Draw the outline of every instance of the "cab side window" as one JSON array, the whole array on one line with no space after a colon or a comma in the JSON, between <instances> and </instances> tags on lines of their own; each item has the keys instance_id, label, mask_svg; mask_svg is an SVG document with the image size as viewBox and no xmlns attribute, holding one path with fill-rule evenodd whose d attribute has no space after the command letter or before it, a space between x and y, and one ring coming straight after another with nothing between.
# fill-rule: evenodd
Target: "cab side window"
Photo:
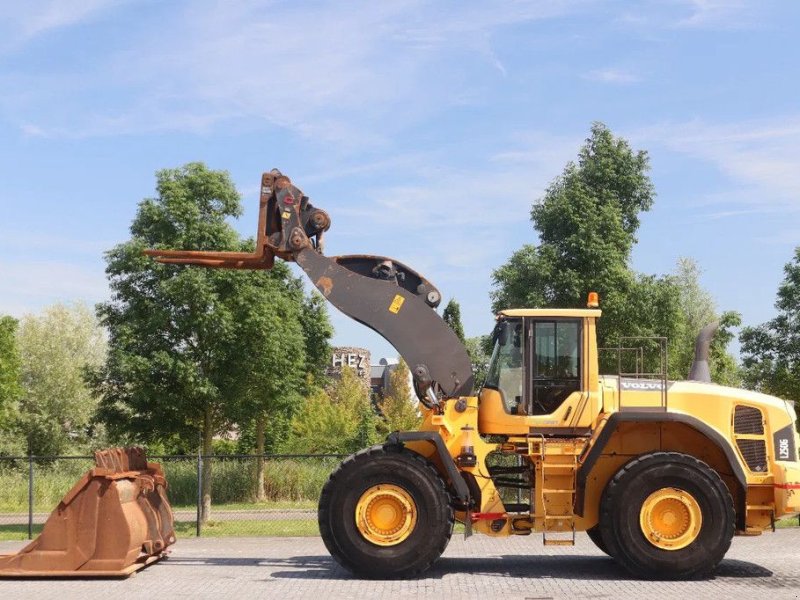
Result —
<instances>
[{"instance_id":1,"label":"cab side window","mask_svg":"<svg viewBox=\"0 0 800 600\"><path fill-rule=\"evenodd\" d=\"M534 321L533 326L532 346L533 345L531 393L531 405L527 414L536 415L544 415L553 413L571 393L581 389L580 370L580 321Z\"/></svg>"}]
</instances>

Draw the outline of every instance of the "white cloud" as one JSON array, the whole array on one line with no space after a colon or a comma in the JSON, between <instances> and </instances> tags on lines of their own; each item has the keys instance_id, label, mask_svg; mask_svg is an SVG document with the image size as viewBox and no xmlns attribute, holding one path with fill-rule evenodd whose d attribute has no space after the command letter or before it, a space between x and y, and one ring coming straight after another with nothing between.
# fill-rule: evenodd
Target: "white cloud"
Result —
<instances>
[{"instance_id":1,"label":"white cloud","mask_svg":"<svg viewBox=\"0 0 800 600\"><path fill-rule=\"evenodd\" d=\"M642 81L639 77L630 71L625 69L617 68L605 68L591 71L583 75L583 78L592 81L617 84L628 84Z\"/></svg>"},{"instance_id":2,"label":"white cloud","mask_svg":"<svg viewBox=\"0 0 800 600\"><path fill-rule=\"evenodd\" d=\"M587 2L530 0L510 3L497 0L475 4L431 4L416 0L350 3L346 11L337 3L282 4L259 1L224 3L208 0L175 5L164 28L121 38L118 46L99 58L92 72L80 72L77 90L54 84L54 76L30 76L12 87L38 90L37 102L4 100L23 116L19 120L25 134L76 137L168 131L204 132L215 126L273 129L279 127L326 144L335 142L339 148L382 144L408 125L462 102L474 102L474 69L486 69L489 77L504 77L506 68L494 51L492 41L505 26L562 15ZM88 113L81 109L85 97L100 93L107 99L101 112ZM50 104L55 88L63 101L55 108ZM454 61L466 66L463 71L445 67ZM106 1L94 0L95 11L110 4ZM46 23L65 22L54 17Z\"/></svg>"},{"instance_id":3,"label":"white cloud","mask_svg":"<svg viewBox=\"0 0 800 600\"><path fill-rule=\"evenodd\" d=\"M72 26L86 21L105 11L118 7L131 0L32 0L28 1L6 2L0 6L0 22L6 22L2 30L7 44L15 45L48 32Z\"/></svg>"},{"instance_id":4,"label":"white cloud","mask_svg":"<svg viewBox=\"0 0 800 600\"><path fill-rule=\"evenodd\" d=\"M330 239L328 249L332 254L365 252L393 256L432 278L467 281L487 274L491 268L501 264L518 245L520 237L534 239L530 221L530 207L569 160L573 158L582 141L580 135L558 137L540 132L518 133L498 145L505 150L494 153L488 148L485 156L476 158L481 164L480 168L448 168L431 166L445 163L428 154L402 157L403 168L399 170L393 162L374 166L382 183L364 187L340 198L315 197L315 184L303 185L315 204L330 212L335 233Z\"/></svg>"},{"instance_id":5,"label":"white cloud","mask_svg":"<svg viewBox=\"0 0 800 600\"><path fill-rule=\"evenodd\" d=\"M14 230L0 229L0 254L6 255L19 252L31 253L36 252L53 252L57 250L60 255L98 257L118 243L108 240L73 238L60 235L39 233L32 231L19 232Z\"/></svg>"},{"instance_id":6,"label":"white cloud","mask_svg":"<svg viewBox=\"0 0 800 600\"><path fill-rule=\"evenodd\" d=\"M699 120L680 123L667 123L634 132L632 138L641 145L658 144L671 150L712 164L731 181L732 190L722 190L707 199L760 207L762 209L787 208L800 209L800 114L780 118L753 120L723 124L714 124Z\"/></svg>"},{"instance_id":7,"label":"white cloud","mask_svg":"<svg viewBox=\"0 0 800 600\"><path fill-rule=\"evenodd\" d=\"M686 4L689 11L689 15L679 19L675 25L679 27L700 28L737 28L753 25L753 19L760 3L744 0L681 0L680 4Z\"/></svg>"},{"instance_id":8,"label":"white cloud","mask_svg":"<svg viewBox=\"0 0 800 600\"><path fill-rule=\"evenodd\" d=\"M13 261L2 259L0 263L0 314L9 314L19 316L56 302L70 302L81 300L90 304L107 298L109 292L101 264L91 269L73 263L60 261L39 261L33 260Z\"/></svg>"},{"instance_id":9,"label":"white cloud","mask_svg":"<svg viewBox=\"0 0 800 600\"><path fill-rule=\"evenodd\" d=\"M645 2L624 4L623 12L614 20L623 25L643 33L671 29L726 30L752 29L761 26L764 15L768 13L771 5L776 4L771 0L646 0Z\"/></svg>"}]
</instances>

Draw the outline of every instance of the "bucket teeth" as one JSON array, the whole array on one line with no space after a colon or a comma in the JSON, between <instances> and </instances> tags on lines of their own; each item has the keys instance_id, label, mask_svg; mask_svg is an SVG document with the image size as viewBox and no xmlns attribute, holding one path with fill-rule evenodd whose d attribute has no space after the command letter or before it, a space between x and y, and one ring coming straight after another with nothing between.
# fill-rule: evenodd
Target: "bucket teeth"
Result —
<instances>
[{"instance_id":1,"label":"bucket teeth","mask_svg":"<svg viewBox=\"0 0 800 600\"><path fill-rule=\"evenodd\" d=\"M126 576L164 556L166 549L175 542L173 513L166 494L167 484L160 464L148 463L143 448L108 448L95 453L95 468L85 474L65 496L49 517L40 535L17 554L0 557L0 577L63 576Z\"/></svg>"}]
</instances>

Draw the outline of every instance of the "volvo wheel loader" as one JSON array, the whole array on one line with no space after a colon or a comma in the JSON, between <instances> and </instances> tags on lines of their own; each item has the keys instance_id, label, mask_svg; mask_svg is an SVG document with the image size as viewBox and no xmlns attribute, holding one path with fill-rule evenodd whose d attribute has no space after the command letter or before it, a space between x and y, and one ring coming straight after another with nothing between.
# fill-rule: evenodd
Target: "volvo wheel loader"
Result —
<instances>
[{"instance_id":1,"label":"volvo wheel loader","mask_svg":"<svg viewBox=\"0 0 800 600\"><path fill-rule=\"evenodd\" d=\"M475 395L472 368L465 347L435 311L442 297L436 287L410 267L383 256L323 256L321 239L331 220L278 170L262 177L258 239L255 253L149 250L161 262L225 268L271 268L275 256L297 263L333 306L387 338L410 365L424 420L418 431L392 433L384 443L358 452L342 462L325 485L319 503L319 526L325 545L340 565L367 579L412 577L426 570L443 552L458 522L467 534L478 533L496 537L538 534L546 545L572 545L577 532L586 532L594 543L637 577L683 579L707 576L723 558L734 535L751 536L773 528L776 518L800 512L800 446L793 403L763 394L711 384L706 360L713 327L702 331L689 382L666 379L666 339L648 340L660 348L660 369L645 369L644 345L633 339L620 340L615 374L601 374L596 332L601 313L594 293L585 309L511 309L498 314L488 378ZM624 368L622 357L632 351L638 368Z\"/></svg>"}]
</instances>

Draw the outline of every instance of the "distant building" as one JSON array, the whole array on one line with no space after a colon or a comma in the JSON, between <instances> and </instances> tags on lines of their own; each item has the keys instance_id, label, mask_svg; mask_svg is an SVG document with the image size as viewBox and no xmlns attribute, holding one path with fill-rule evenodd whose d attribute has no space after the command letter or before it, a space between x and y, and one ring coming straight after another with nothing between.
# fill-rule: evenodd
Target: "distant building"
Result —
<instances>
[{"instance_id":1,"label":"distant building","mask_svg":"<svg viewBox=\"0 0 800 600\"><path fill-rule=\"evenodd\" d=\"M375 395L381 396L389 384L389 379L392 373L397 367L398 363L398 359L390 359L382 358L377 365L371 366L370 383L371 392ZM412 398L415 398L415 393L413 387L413 380L409 371L408 380L408 386Z\"/></svg>"},{"instance_id":2,"label":"distant building","mask_svg":"<svg viewBox=\"0 0 800 600\"><path fill-rule=\"evenodd\" d=\"M334 347L332 353L331 362L328 367L326 374L330 377L339 378L344 367L353 369L369 388L373 397L382 397L384 390L388 387L391 374L397 367L399 361L395 358L381 358L376 366L371 364L371 354L369 350L357 347ZM411 374L409 372L408 385L412 398L415 398Z\"/></svg>"},{"instance_id":3,"label":"distant building","mask_svg":"<svg viewBox=\"0 0 800 600\"><path fill-rule=\"evenodd\" d=\"M373 394L381 395L388 385L391 373L399 362L395 359L391 359L381 358L378 364L371 367L370 380L370 387Z\"/></svg>"},{"instance_id":4,"label":"distant building","mask_svg":"<svg viewBox=\"0 0 800 600\"><path fill-rule=\"evenodd\" d=\"M367 350L363 348L353 347L334 347L332 353L331 362L327 370L327 376L339 378L344 367L348 367L354 370L359 377L364 381L365 385L370 384L371 370L371 353Z\"/></svg>"}]
</instances>

